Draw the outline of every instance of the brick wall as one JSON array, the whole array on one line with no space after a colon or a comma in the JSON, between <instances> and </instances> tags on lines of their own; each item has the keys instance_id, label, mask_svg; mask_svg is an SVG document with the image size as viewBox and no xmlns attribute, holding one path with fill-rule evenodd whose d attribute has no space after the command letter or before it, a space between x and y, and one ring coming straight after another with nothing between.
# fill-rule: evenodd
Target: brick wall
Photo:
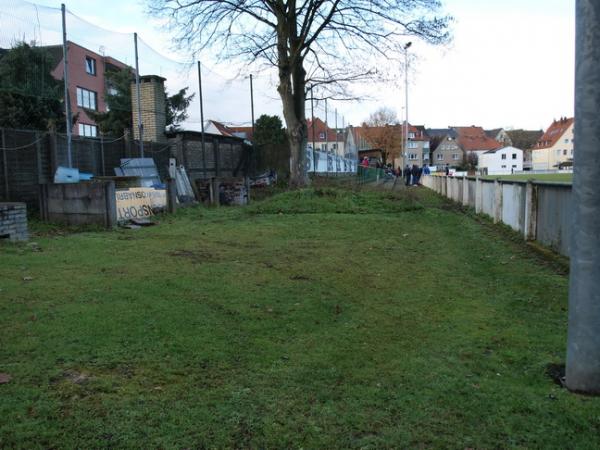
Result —
<instances>
[{"instance_id":1,"label":"brick wall","mask_svg":"<svg viewBox=\"0 0 600 450\"><path fill-rule=\"evenodd\" d=\"M20 203L10 202L8 203L0 203L0 238L8 238L12 241L28 240L27 216L25 203Z\"/></svg>"},{"instance_id":2,"label":"brick wall","mask_svg":"<svg viewBox=\"0 0 600 450\"><path fill-rule=\"evenodd\" d=\"M165 109L164 78L153 75L140 76L141 119L143 127L143 136L145 141L158 142L166 142L165 132L166 120ZM138 114L137 99L137 91L135 83L131 83L134 139L139 140Z\"/></svg>"}]
</instances>

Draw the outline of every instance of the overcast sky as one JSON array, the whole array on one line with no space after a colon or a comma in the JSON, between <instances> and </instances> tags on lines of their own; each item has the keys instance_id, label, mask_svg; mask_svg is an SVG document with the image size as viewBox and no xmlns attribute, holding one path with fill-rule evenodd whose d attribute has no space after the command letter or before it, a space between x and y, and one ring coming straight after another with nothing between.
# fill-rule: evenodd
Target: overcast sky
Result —
<instances>
[{"instance_id":1,"label":"overcast sky","mask_svg":"<svg viewBox=\"0 0 600 450\"><path fill-rule=\"evenodd\" d=\"M554 118L573 115L574 89L574 0L448 0L443 2L445 11L456 18L452 28L454 39L448 47L432 48L414 40L411 50L417 59L409 72L409 122L438 128L454 125L479 125L489 128L500 127L538 129L547 127ZM169 78L168 87L172 90L186 85L197 92L197 70L176 62L190 59L185 51L173 52L171 39L157 20L146 15L144 2L133 0L66 0L67 8L74 14L113 33L108 32L70 17L67 21L69 38L95 51L101 51L133 65L133 47L131 33L137 31L143 43L140 49L141 73L157 73ZM207 63L203 73L205 105L205 117L241 125L250 121L249 90L247 79L231 80L235 73L230 65L218 64L213 55L203 55ZM24 8L22 0L0 0L0 45L4 47L14 34L51 44L60 40L60 15L58 9L51 10ZM334 123L334 110L338 108L338 121L357 125L379 106L391 107L403 118L404 97L403 82L398 87L383 85L364 91L375 100L360 102L331 102L329 106L329 122ZM281 115L281 107L275 91L275 81L270 74L259 74L255 79L255 116L265 113ZM189 127L199 129L199 108L197 102L191 106ZM37 4L60 9L60 3L50 0L37 0ZM324 105L318 105L318 115L324 119Z\"/></svg>"}]
</instances>

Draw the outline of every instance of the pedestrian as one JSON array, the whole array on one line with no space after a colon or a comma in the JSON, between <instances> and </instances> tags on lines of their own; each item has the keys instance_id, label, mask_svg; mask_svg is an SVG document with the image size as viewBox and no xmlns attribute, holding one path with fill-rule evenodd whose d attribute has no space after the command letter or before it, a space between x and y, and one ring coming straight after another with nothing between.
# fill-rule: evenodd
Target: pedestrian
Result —
<instances>
[{"instance_id":1,"label":"pedestrian","mask_svg":"<svg viewBox=\"0 0 600 450\"><path fill-rule=\"evenodd\" d=\"M404 170L405 184L406 186L410 186L411 182L411 170L409 165L407 164Z\"/></svg>"},{"instance_id":2,"label":"pedestrian","mask_svg":"<svg viewBox=\"0 0 600 450\"><path fill-rule=\"evenodd\" d=\"M431 172L429 167L428 164L425 164L423 168L423 174L426 175L430 175Z\"/></svg>"},{"instance_id":3,"label":"pedestrian","mask_svg":"<svg viewBox=\"0 0 600 450\"><path fill-rule=\"evenodd\" d=\"M449 165L450 164L446 163L445 168L445 175L448 176L449 176Z\"/></svg>"},{"instance_id":4,"label":"pedestrian","mask_svg":"<svg viewBox=\"0 0 600 450\"><path fill-rule=\"evenodd\" d=\"M418 183L419 167L415 164L414 163L411 171L412 179L412 185L417 185Z\"/></svg>"}]
</instances>

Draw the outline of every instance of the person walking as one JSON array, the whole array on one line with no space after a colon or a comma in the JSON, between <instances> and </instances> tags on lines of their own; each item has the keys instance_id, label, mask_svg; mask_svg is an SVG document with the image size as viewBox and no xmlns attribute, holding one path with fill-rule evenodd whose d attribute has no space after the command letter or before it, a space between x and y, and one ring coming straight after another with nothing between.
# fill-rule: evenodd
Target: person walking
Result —
<instances>
[{"instance_id":1,"label":"person walking","mask_svg":"<svg viewBox=\"0 0 600 450\"><path fill-rule=\"evenodd\" d=\"M411 171L412 179L412 185L415 185L415 187L418 183L419 167L415 164L414 163Z\"/></svg>"},{"instance_id":2,"label":"person walking","mask_svg":"<svg viewBox=\"0 0 600 450\"><path fill-rule=\"evenodd\" d=\"M410 186L411 182L411 169L409 165L407 164L404 170L405 184L406 186Z\"/></svg>"},{"instance_id":3,"label":"person walking","mask_svg":"<svg viewBox=\"0 0 600 450\"><path fill-rule=\"evenodd\" d=\"M445 175L448 176L449 176L449 165L450 164L446 163L445 170Z\"/></svg>"}]
</instances>

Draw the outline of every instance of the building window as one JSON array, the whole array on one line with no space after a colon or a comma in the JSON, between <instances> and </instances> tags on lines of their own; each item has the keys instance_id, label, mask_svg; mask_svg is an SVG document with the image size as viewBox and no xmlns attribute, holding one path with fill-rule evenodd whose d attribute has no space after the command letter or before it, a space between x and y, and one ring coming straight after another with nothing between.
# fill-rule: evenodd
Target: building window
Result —
<instances>
[{"instance_id":1,"label":"building window","mask_svg":"<svg viewBox=\"0 0 600 450\"><path fill-rule=\"evenodd\" d=\"M95 110L97 110L97 93L93 91L89 91L89 90L77 87L77 105L84 108Z\"/></svg>"},{"instance_id":2,"label":"building window","mask_svg":"<svg viewBox=\"0 0 600 450\"><path fill-rule=\"evenodd\" d=\"M459 158L459 154L454 153L453 155L452 153L452 159L454 160L458 160Z\"/></svg>"},{"instance_id":3,"label":"building window","mask_svg":"<svg viewBox=\"0 0 600 450\"><path fill-rule=\"evenodd\" d=\"M408 135L409 139L414 139L415 137L415 133L413 132L409 132Z\"/></svg>"},{"instance_id":4,"label":"building window","mask_svg":"<svg viewBox=\"0 0 600 450\"><path fill-rule=\"evenodd\" d=\"M567 153L567 149L563 149L563 155L565 155L566 157Z\"/></svg>"},{"instance_id":5,"label":"building window","mask_svg":"<svg viewBox=\"0 0 600 450\"><path fill-rule=\"evenodd\" d=\"M559 149L556 150L556 155L559 156L560 156L560 154L561 150Z\"/></svg>"},{"instance_id":6,"label":"building window","mask_svg":"<svg viewBox=\"0 0 600 450\"><path fill-rule=\"evenodd\" d=\"M417 148L417 143L415 142L410 141L409 143L408 141L408 148L413 148L411 149Z\"/></svg>"},{"instance_id":7,"label":"building window","mask_svg":"<svg viewBox=\"0 0 600 450\"><path fill-rule=\"evenodd\" d=\"M325 134L324 132L320 132L319 135L319 139L325 139Z\"/></svg>"},{"instance_id":8,"label":"building window","mask_svg":"<svg viewBox=\"0 0 600 450\"><path fill-rule=\"evenodd\" d=\"M573 150L572 148L570 152L571 156L573 156Z\"/></svg>"},{"instance_id":9,"label":"building window","mask_svg":"<svg viewBox=\"0 0 600 450\"><path fill-rule=\"evenodd\" d=\"M423 160L429 160L429 155L428 153L424 153L423 156Z\"/></svg>"},{"instance_id":10,"label":"building window","mask_svg":"<svg viewBox=\"0 0 600 450\"><path fill-rule=\"evenodd\" d=\"M506 167L506 165L503 165L500 167L505 169Z\"/></svg>"},{"instance_id":11,"label":"building window","mask_svg":"<svg viewBox=\"0 0 600 450\"><path fill-rule=\"evenodd\" d=\"M337 143L333 143L335 144L332 144L332 149L335 150L337 149Z\"/></svg>"},{"instance_id":12,"label":"building window","mask_svg":"<svg viewBox=\"0 0 600 450\"><path fill-rule=\"evenodd\" d=\"M444 160L444 155L440 153L438 153L437 156L437 160L440 161Z\"/></svg>"},{"instance_id":13,"label":"building window","mask_svg":"<svg viewBox=\"0 0 600 450\"><path fill-rule=\"evenodd\" d=\"M96 76L96 60L90 57L86 57L85 59L86 73Z\"/></svg>"},{"instance_id":14,"label":"building window","mask_svg":"<svg viewBox=\"0 0 600 450\"><path fill-rule=\"evenodd\" d=\"M502 154L501 157L502 160L505 160L506 158L506 154Z\"/></svg>"},{"instance_id":15,"label":"building window","mask_svg":"<svg viewBox=\"0 0 600 450\"><path fill-rule=\"evenodd\" d=\"M79 127L79 134L80 136L89 137L97 137L97 126L93 125L85 124L81 124L80 122Z\"/></svg>"},{"instance_id":16,"label":"building window","mask_svg":"<svg viewBox=\"0 0 600 450\"><path fill-rule=\"evenodd\" d=\"M417 154L413 153L409 153L408 158L409 156L409 160L417 160L418 158Z\"/></svg>"},{"instance_id":17,"label":"building window","mask_svg":"<svg viewBox=\"0 0 600 450\"><path fill-rule=\"evenodd\" d=\"M517 168L517 165L512 165L512 168Z\"/></svg>"},{"instance_id":18,"label":"building window","mask_svg":"<svg viewBox=\"0 0 600 450\"><path fill-rule=\"evenodd\" d=\"M512 155L512 159L515 160L517 159L517 154L513 153Z\"/></svg>"},{"instance_id":19,"label":"building window","mask_svg":"<svg viewBox=\"0 0 600 450\"><path fill-rule=\"evenodd\" d=\"M424 150L425 149L429 149L430 148L430 144L429 141L425 141L423 145Z\"/></svg>"}]
</instances>

